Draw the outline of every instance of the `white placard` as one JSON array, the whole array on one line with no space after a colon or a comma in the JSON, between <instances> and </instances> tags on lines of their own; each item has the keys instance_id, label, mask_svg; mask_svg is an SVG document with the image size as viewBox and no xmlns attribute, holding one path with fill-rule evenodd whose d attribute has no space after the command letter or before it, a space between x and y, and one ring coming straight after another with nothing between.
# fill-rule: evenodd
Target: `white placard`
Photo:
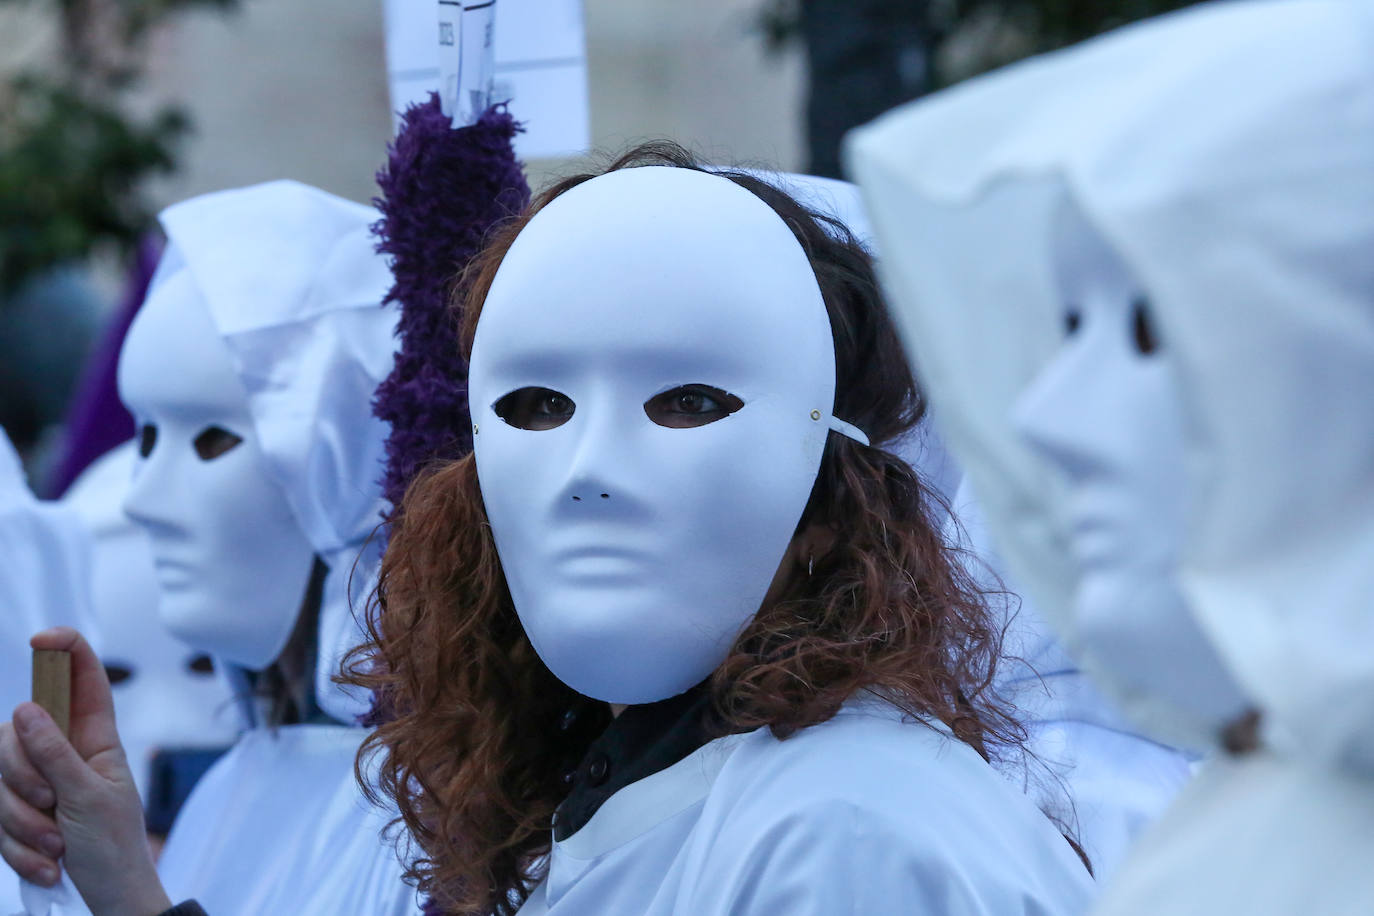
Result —
<instances>
[{"instance_id":1,"label":"white placard","mask_svg":"<svg viewBox=\"0 0 1374 916\"><path fill-rule=\"evenodd\" d=\"M496 0L486 0L464 5L460 46L459 97L455 106L454 117L455 127L474 123L493 101L494 55L494 32Z\"/></svg>"},{"instance_id":2,"label":"white placard","mask_svg":"<svg viewBox=\"0 0 1374 916\"><path fill-rule=\"evenodd\" d=\"M464 122L460 121L455 110L460 84L460 73L462 53L462 5L460 0L438 0L437 33L438 42L436 48L438 75L438 87L442 112L454 119L454 126L462 126Z\"/></svg>"},{"instance_id":3,"label":"white placard","mask_svg":"<svg viewBox=\"0 0 1374 916\"><path fill-rule=\"evenodd\" d=\"M523 158L575 155L585 151L590 142L584 25L580 0L500 0L485 13L493 18L494 59L491 100L509 101L512 114L526 125L526 132L516 137L516 152ZM440 87L440 40L436 34L435 0L385 0L386 42L392 109L396 114ZM467 40L474 40L486 29L474 27L474 37L466 32L473 19L483 13L484 0L467 0L462 24L455 38L460 60L453 65L461 69ZM485 84L485 79L475 73L473 79Z\"/></svg>"}]
</instances>

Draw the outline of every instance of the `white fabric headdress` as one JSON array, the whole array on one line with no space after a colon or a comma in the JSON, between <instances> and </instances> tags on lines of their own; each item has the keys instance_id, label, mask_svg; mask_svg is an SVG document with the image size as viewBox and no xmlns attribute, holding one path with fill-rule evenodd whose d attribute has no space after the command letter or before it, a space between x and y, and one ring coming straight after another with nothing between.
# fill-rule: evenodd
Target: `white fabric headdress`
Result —
<instances>
[{"instance_id":1,"label":"white fabric headdress","mask_svg":"<svg viewBox=\"0 0 1374 916\"><path fill-rule=\"evenodd\" d=\"M1183 391L1195 501L1179 581L1203 630L1248 695L1311 753L1374 765L1374 561L1374 416L1363 401L1374 386L1374 21L1368 2L1210 3L979 79L881 119L854 136L848 151L886 252L885 275L923 379L943 414L945 433L975 482L1011 569L1073 637L1068 610L1076 579L1050 508L1059 497L1054 479L1014 433L1008 411L1015 397L1059 343L1062 325L1048 272L1048 220L1067 193L1145 283Z\"/></svg>"},{"instance_id":2,"label":"white fabric headdress","mask_svg":"<svg viewBox=\"0 0 1374 916\"><path fill-rule=\"evenodd\" d=\"M279 181L197 197L167 209L160 217L174 253L192 274L216 327L231 351L270 470L312 546L330 568L321 612L316 691L321 707L346 722L367 710L367 697L349 697L329 680L343 652L362 640L349 604L361 611L361 598L377 572L378 548L371 549L354 570L361 546L381 520L380 480L386 427L370 413L373 391L393 365L395 312L380 308L392 280L383 257L375 252L370 227L377 212L297 182Z\"/></svg>"}]
</instances>

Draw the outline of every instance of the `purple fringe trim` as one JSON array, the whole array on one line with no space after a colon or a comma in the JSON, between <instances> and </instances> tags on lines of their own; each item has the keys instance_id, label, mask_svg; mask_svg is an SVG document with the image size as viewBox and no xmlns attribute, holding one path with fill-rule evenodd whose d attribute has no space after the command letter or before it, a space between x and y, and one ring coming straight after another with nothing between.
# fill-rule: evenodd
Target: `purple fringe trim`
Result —
<instances>
[{"instance_id":1,"label":"purple fringe trim","mask_svg":"<svg viewBox=\"0 0 1374 916\"><path fill-rule=\"evenodd\" d=\"M529 187L511 144L520 127L502 105L493 106L473 125L455 130L441 111L436 93L426 102L413 105L403 114L402 126L389 151L388 164L376 176L382 195L374 201L383 217L374 227L379 251L391 257L394 285L385 301L401 307L398 331L400 346L392 373L375 391L373 414L390 424L383 496L396 508L417 472L433 461L460 458L471 450L471 425L467 402L466 367L458 352L457 331L460 316L449 307L457 274L479 250L491 226L524 210L530 199Z\"/></svg>"}]
</instances>

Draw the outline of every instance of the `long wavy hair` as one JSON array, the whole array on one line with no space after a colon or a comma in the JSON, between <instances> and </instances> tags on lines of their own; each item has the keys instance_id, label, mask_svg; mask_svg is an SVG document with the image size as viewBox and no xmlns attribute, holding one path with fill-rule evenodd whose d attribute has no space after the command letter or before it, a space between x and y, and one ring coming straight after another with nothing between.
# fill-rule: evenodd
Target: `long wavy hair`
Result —
<instances>
[{"instance_id":1,"label":"long wavy hair","mask_svg":"<svg viewBox=\"0 0 1374 916\"><path fill-rule=\"evenodd\" d=\"M1021 748L1026 733L990 690L1004 625L940 534L946 508L907 461L888 449L913 431L926 409L877 287L870 255L845 226L749 172L712 170L757 195L787 223L810 258L829 314L836 354L835 414L868 432L870 448L831 434L798 531L817 524L835 534L833 548L814 557L812 573L791 574L774 599L759 609L708 682L718 728L723 734L767 727L780 739L833 717L845 701L866 690L916 718L939 720L987 759ZM546 872L553 812L568 790L561 777L610 721L609 709L563 685L538 658L515 613L484 508L472 455L426 469L408 488L394 524L367 620L370 639L348 657L342 681L380 692L391 717L368 736L359 754L359 778L374 801L383 795L392 800L411 839L406 875L444 911L457 914L512 914ZM520 217L495 230L460 282L461 346L466 358L490 282L518 232L550 201L600 172L565 177L538 196ZM675 144L656 143L635 148L604 171L649 165L703 168Z\"/></svg>"}]
</instances>

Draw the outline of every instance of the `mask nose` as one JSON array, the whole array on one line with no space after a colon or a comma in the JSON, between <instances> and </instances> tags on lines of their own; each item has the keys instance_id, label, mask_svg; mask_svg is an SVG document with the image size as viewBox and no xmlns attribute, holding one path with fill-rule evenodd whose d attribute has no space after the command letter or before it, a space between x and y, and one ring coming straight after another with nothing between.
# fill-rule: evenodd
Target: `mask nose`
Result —
<instances>
[{"instance_id":1,"label":"mask nose","mask_svg":"<svg viewBox=\"0 0 1374 916\"><path fill-rule=\"evenodd\" d=\"M638 404L621 412L628 416L620 416L611 404L579 404L578 413L569 425L577 425L568 431L576 436L567 465L567 471L557 499L564 509L580 517L591 511L602 517L608 511L618 516L628 513L633 515L643 507L643 500L639 498L637 482L643 477L636 470L643 464L642 447L633 425L638 421L648 422Z\"/></svg>"},{"instance_id":2,"label":"mask nose","mask_svg":"<svg viewBox=\"0 0 1374 916\"><path fill-rule=\"evenodd\" d=\"M584 507L621 502L616 496L623 496L623 486L612 481L624 481L626 468L621 449L616 441L617 433L606 424L602 424L584 431L578 442L568 469L568 473L563 490L563 502Z\"/></svg>"},{"instance_id":3,"label":"mask nose","mask_svg":"<svg viewBox=\"0 0 1374 916\"><path fill-rule=\"evenodd\" d=\"M1071 480L1082 479L1110 460L1112 444L1102 439L1121 406L1111 403L1114 369L1097 341L1081 338L1069 341L1066 350L1045 367L1016 402L1013 413L1014 427L1031 448L1057 467Z\"/></svg>"},{"instance_id":4,"label":"mask nose","mask_svg":"<svg viewBox=\"0 0 1374 916\"><path fill-rule=\"evenodd\" d=\"M168 441L159 441L148 457L140 459L135 463L129 488L122 504L123 511L128 518L151 535L176 529L178 516L175 494L182 491L177 472L175 457L169 454L174 445Z\"/></svg>"}]
</instances>

